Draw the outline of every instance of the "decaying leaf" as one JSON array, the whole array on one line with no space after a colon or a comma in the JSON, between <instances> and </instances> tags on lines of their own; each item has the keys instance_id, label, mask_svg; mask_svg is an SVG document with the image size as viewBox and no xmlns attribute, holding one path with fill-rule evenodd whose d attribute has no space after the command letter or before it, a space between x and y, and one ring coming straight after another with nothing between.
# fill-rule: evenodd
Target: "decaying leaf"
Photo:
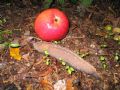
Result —
<instances>
[{"instance_id":1,"label":"decaying leaf","mask_svg":"<svg viewBox=\"0 0 120 90\"><path fill-rule=\"evenodd\" d=\"M34 90L32 88L32 84L28 84L26 87L26 90Z\"/></svg>"},{"instance_id":2,"label":"decaying leaf","mask_svg":"<svg viewBox=\"0 0 120 90\"><path fill-rule=\"evenodd\" d=\"M66 81L66 90L75 90L73 85L73 81L77 78L75 77L70 77L72 78L68 78Z\"/></svg>"},{"instance_id":3,"label":"decaying leaf","mask_svg":"<svg viewBox=\"0 0 120 90\"><path fill-rule=\"evenodd\" d=\"M52 69L53 68L49 67L47 68L40 73L39 76L44 77L42 76L46 76L52 72Z\"/></svg>"},{"instance_id":4,"label":"decaying leaf","mask_svg":"<svg viewBox=\"0 0 120 90\"><path fill-rule=\"evenodd\" d=\"M117 28L113 28L113 33L115 33L119 34L120 32L120 28L119 28L115 27Z\"/></svg>"},{"instance_id":5,"label":"decaying leaf","mask_svg":"<svg viewBox=\"0 0 120 90\"><path fill-rule=\"evenodd\" d=\"M29 60L29 53L22 55L22 58L25 60Z\"/></svg>"},{"instance_id":6,"label":"decaying leaf","mask_svg":"<svg viewBox=\"0 0 120 90\"><path fill-rule=\"evenodd\" d=\"M72 79L68 79L66 83L66 90L73 90L73 86L72 82L73 80Z\"/></svg>"},{"instance_id":7,"label":"decaying leaf","mask_svg":"<svg viewBox=\"0 0 120 90\"><path fill-rule=\"evenodd\" d=\"M18 46L17 48L10 47L10 56L13 58L17 60L21 60L20 50Z\"/></svg>"},{"instance_id":8,"label":"decaying leaf","mask_svg":"<svg viewBox=\"0 0 120 90\"><path fill-rule=\"evenodd\" d=\"M43 90L53 90L52 84L46 79L44 79L40 81L40 85L42 86Z\"/></svg>"}]
</instances>

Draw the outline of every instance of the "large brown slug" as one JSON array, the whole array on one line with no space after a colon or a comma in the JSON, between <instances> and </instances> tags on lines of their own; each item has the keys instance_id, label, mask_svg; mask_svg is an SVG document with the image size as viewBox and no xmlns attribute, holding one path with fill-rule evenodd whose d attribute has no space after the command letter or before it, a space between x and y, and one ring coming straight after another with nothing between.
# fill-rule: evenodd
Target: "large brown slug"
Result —
<instances>
[{"instance_id":1,"label":"large brown slug","mask_svg":"<svg viewBox=\"0 0 120 90\"><path fill-rule=\"evenodd\" d=\"M78 70L86 73L92 75L97 78L100 78L99 74L97 73L96 68L83 59L79 56L68 49L52 43L48 42L37 42L33 44L34 49L41 53L42 53L46 52L44 51L47 50L50 56L54 57L58 60L61 58L67 63L71 66Z\"/></svg>"}]
</instances>

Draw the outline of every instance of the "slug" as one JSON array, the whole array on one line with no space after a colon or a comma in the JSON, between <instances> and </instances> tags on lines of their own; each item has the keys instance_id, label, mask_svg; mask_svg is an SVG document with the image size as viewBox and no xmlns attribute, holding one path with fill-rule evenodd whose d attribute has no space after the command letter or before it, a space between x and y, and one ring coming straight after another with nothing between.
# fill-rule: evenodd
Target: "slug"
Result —
<instances>
[{"instance_id":1,"label":"slug","mask_svg":"<svg viewBox=\"0 0 120 90\"><path fill-rule=\"evenodd\" d=\"M93 76L97 78L98 80L100 77L98 73L97 74L96 68L82 58L70 50L64 47L62 47L58 45L48 42L37 42L33 44L34 49L41 53L43 53L47 50L50 56L55 57L59 62L60 57L61 58L67 63L71 66L75 68L75 69L80 71L83 72L84 72Z\"/></svg>"}]
</instances>

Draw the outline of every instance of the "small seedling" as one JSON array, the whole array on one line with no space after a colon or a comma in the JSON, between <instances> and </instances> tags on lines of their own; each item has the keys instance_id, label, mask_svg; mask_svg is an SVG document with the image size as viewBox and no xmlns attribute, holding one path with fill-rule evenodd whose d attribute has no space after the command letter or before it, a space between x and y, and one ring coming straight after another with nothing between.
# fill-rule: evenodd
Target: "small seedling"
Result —
<instances>
[{"instance_id":1,"label":"small seedling","mask_svg":"<svg viewBox=\"0 0 120 90\"><path fill-rule=\"evenodd\" d=\"M66 69L68 73L69 74L73 74L71 73L75 71L74 68L67 65L66 68Z\"/></svg>"},{"instance_id":2,"label":"small seedling","mask_svg":"<svg viewBox=\"0 0 120 90\"><path fill-rule=\"evenodd\" d=\"M62 42L60 41L53 41L54 44L60 44Z\"/></svg>"},{"instance_id":3,"label":"small seedling","mask_svg":"<svg viewBox=\"0 0 120 90\"><path fill-rule=\"evenodd\" d=\"M107 68L107 64L105 63L102 64L102 65L105 70Z\"/></svg>"},{"instance_id":4,"label":"small seedling","mask_svg":"<svg viewBox=\"0 0 120 90\"><path fill-rule=\"evenodd\" d=\"M50 59L48 57L45 62L47 64L45 65L50 65Z\"/></svg>"},{"instance_id":5,"label":"small seedling","mask_svg":"<svg viewBox=\"0 0 120 90\"><path fill-rule=\"evenodd\" d=\"M120 35L115 35L113 39L116 41L119 41L120 39Z\"/></svg>"},{"instance_id":6,"label":"small seedling","mask_svg":"<svg viewBox=\"0 0 120 90\"><path fill-rule=\"evenodd\" d=\"M60 60L62 65L66 65L66 61L65 63L64 60L61 58L58 59Z\"/></svg>"},{"instance_id":7,"label":"small seedling","mask_svg":"<svg viewBox=\"0 0 120 90\"><path fill-rule=\"evenodd\" d=\"M44 51L45 56L49 56L49 54L47 50Z\"/></svg>"},{"instance_id":8,"label":"small seedling","mask_svg":"<svg viewBox=\"0 0 120 90\"><path fill-rule=\"evenodd\" d=\"M72 72L75 71L73 67L69 67L69 68Z\"/></svg>"},{"instance_id":9,"label":"small seedling","mask_svg":"<svg viewBox=\"0 0 120 90\"><path fill-rule=\"evenodd\" d=\"M120 56L116 51L114 58L117 62L118 61L120 60Z\"/></svg>"},{"instance_id":10,"label":"small seedling","mask_svg":"<svg viewBox=\"0 0 120 90\"><path fill-rule=\"evenodd\" d=\"M105 30L110 31L112 30L112 25L107 25L106 27L105 25Z\"/></svg>"},{"instance_id":11,"label":"small seedling","mask_svg":"<svg viewBox=\"0 0 120 90\"><path fill-rule=\"evenodd\" d=\"M113 33L120 34L120 28L116 27L114 28L113 29Z\"/></svg>"},{"instance_id":12,"label":"small seedling","mask_svg":"<svg viewBox=\"0 0 120 90\"><path fill-rule=\"evenodd\" d=\"M101 61L105 61L105 57L104 56L100 56L99 59Z\"/></svg>"},{"instance_id":13,"label":"small seedling","mask_svg":"<svg viewBox=\"0 0 120 90\"><path fill-rule=\"evenodd\" d=\"M99 58L100 62L101 60L102 66L105 70L107 67L106 59L105 56L100 56Z\"/></svg>"},{"instance_id":14,"label":"small seedling","mask_svg":"<svg viewBox=\"0 0 120 90\"><path fill-rule=\"evenodd\" d=\"M62 63L61 61L62 65L66 65L66 64L63 60Z\"/></svg>"},{"instance_id":15,"label":"small seedling","mask_svg":"<svg viewBox=\"0 0 120 90\"><path fill-rule=\"evenodd\" d=\"M2 24L6 23L6 19L5 18L1 18L0 21L0 25L4 25Z\"/></svg>"},{"instance_id":16,"label":"small seedling","mask_svg":"<svg viewBox=\"0 0 120 90\"><path fill-rule=\"evenodd\" d=\"M82 53L81 52L80 57L83 58L89 55L89 53Z\"/></svg>"},{"instance_id":17,"label":"small seedling","mask_svg":"<svg viewBox=\"0 0 120 90\"><path fill-rule=\"evenodd\" d=\"M70 68L71 67L67 65L65 68L66 69Z\"/></svg>"},{"instance_id":18,"label":"small seedling","mask_svg":"<svg viewBox=\"0 0 120 90\"><path fill-rule=\"evenodd\" d=\"M62 65L65 66L66 71L67 69L68 74L72 74L72 73L74 70L74 68L67 65L65 61L64 63L64 60L61 58L58 59L60 60Z\"/></svg>"},{"instance_id":19,"label":"small seedling","mask_svg":"<svg viewBox=\"0 0 120 90\"><path fill-rule=\"evenodd\" d=\"M120 45L120 41L118 41L118 45Z\"/></svg>"},{"instance_id":20,"label":"small seedling","mask_svg":"<svg viewBox=\"0 0 120 90\"><path fill-rule=\"evenodd\" d=\"M87 52L77 52L78 55L82 58L84 58L90 54Z\"/></svg>"},{"instance_id":21,"label":"small seedling","mask_svg":"<svg viewBox=\"0 0 120 90\"><path fill-rule=\"evenodd\" d=\"M103 48L107 48L108 46L105 44L103 44L99 47Z\"/></svg>"},{"instance_id":22,"label":"small seedling","mask_svg":"<svg viewBox=\"0 0 120 90\"><path fill-rule=\"evenodd\" d=\"M0 19L0 25L4 24L3 23L2 19L1 21Z\"/></svg>"},{"instance_id":23,"label":"small seedling","mask_svg":"<svg viewBox=\"0 0 120 90\"><path fill-rule=\"evenodd\" d=\"M60 58L58 59L61 61L64 59Z\"/></svg>"},{"instance_id":24,"label":"small seedling","mask_svg":"<svg viewBox=\"0 0 120 90\"><path fill-rule=\"evenodd\" d=\"M67 70L68 74L72 74L72 71L69 69Z\"/></svg>"}]
</instances>

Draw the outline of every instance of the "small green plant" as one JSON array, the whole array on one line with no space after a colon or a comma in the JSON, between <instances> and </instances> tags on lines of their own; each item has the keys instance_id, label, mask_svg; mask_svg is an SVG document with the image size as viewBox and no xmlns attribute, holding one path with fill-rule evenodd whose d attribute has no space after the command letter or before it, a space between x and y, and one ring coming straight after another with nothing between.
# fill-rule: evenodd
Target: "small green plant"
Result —
<instances>
[{"instance_id":1,"label":"small green plant","mask_svg":"<svg viewBox=\"0 0 120 90\"><path fill-rule=\"evenodd\" d=\"M101 55L99 58L99 59L102 64L102 66L105 70L107 68L106 57Z\"/></svg>"},{"instance_id":2,"label":"small green plant","mask_svg":"<svg viewBox=\"0 0 120 90\"><path fill-rule=\"evenodd\" d=\"M106 25L105 28L105 30L110 31L112 31L112 27L113 29L112 25Z\"/></svg>"},{"instance_id":3,"label":"small green plant","mask_svg":"<svg viewBox=\"0 0 120 90\"><path fill-rule=\"evenodd\" d=\"M114 35L113 39L120 45L120 35Z\"/></svg>"},{"instance_id":4,"label":"small green plant","mask_svg":"<svg viewBox=\"0 0 120 90\"><path fill-rule=\"evenodd\" d=\"M51 63L49 58L47 58L45 62L47 64L45 65L50 65Z\"/></svg>"},{"instance_id":5,"label":"small green plant","mask_svg":"<svg viewBox=\"0 0 120 90\"><path fill-rule=\"evenodd\" d=\"M0 28L0 44L4 44L6 42L11 41L7 38L12 34L12 31L4 28L2 28L4 27ZM0 18L0 26L2 26L6 23L6 19L1 17Z\"/></svg>"},{"instance_id":6,"label":"small green plant","mask_svg":"<svg viewBox=\"0 0 120 90\"><path fill-rule=\"evenodd\" d=\"M66 65L66 64L63 60L61 63L62 65Z\"/></svg>"},{"instance_id":7,"label":"small green plant","mask_svg":"<svg viewBox=\"0 0 120 90\"><path fill-rule=\"evenodd\" d=\"M79 52L78 50L77 54L82 58L84 58L90 54L87 52Z\"/></svg>"},{"instance_id":8,"label":"small green plant","mask_svg":"<svg viewBox=\"0 0 120 90\"><path fill-rule=\"evenodd\" d=\"M61 58L58 59L62 62L60 63L65 66L66 65L66 61L65 63L64 60Z\"/></svg>"},{"instance_id":9,"label":"small green plant","mask_svg":"<svg viewBox=\"0 0 120 90\"><path fill-rule=\"evenodd\" d=\"M119 62L120 60L120 54L117 52L116 52L114 57L115 61Z\"/></svg>"},{"instance_id":10,"label":"small green plant","mask_svg":"<svg viewBox=\"0 0 120 90\"><path fill-rule=\"evenodd\" d=\"M47 58L49 56L49 52L46 50L45 49L44 53Z\"/></svg>"},{"instance_id":11,"label":"small green plant","mask_svg":"<svg viewBox=\"0 0 120 90\"><path fill-rule=\"evenodd\" d=\"M116 41L120 41L120 35L115 35L113 39Z\"/></svg>"},{"instance_id":12,"label":"small green plant","mask_svg":"<svg viewBox=\"0 0 120 90\"><path fill-rule=\"evenodd\" d=\"M4 48L9 46L9 43L7 42L3 42L5 43L0 44L0 48L1 50L4 49Z\"/></svg>"},{"instance_id":13,"label":"small green plant","mask_svg":"<svg viewBox=\"0 0 120 90\"><path fill-rule=\"evenodd\" d=\"M60 41L53 41L54 44L60 44L62 42Z\"/></svg>"},{"instance_id":14,"label":"small green plant","mask_svg":"<svg viewBox=\"0 0 120 90\"><path fill-rule=\"evenodd\" d=\"M66 69L68 74L71 74L75 71L74 68L67 65L65 61L64 63L64 61L61 57L59 60L60 60L62 65L65 66L65 70Z\"/></svg>"},{"instance_id":15,"label":"small green plant","mask_svg":"<svg viewBox=\"0 0 120 90\"><path fill-rule=\"evenodd\" d=\"M93 0L80 0L82 5L85 5L83 6L88 7L92 4Z\"/></svg>"},{"instance_id":16,"label":"small green plant","mask_svg":"<svg viewBox=\"0 0 120 90\"><path fill-rule=\"evenodd\" d=\"M63 5L65 2L65 0L57 0L60 5Z\"/></svg>"},{"instance_id":17,"label":"small green plant","mask_svg":"<svg viewBox=\"0 0 120 90\"><path fill-rule=\"evenodd\" d=\"M105 57L104 56L100 56L99 59L101 61L105 61Z\"/></svg>"},{"instance_id":18,"label":"small green plant","mask_svg":"<svg viewBox=\"0 0 120 90\"><path fill-rule=\"evenodd\" d=\"M106 48L109 47L105 44L101 44L100 47L102 48Z\"/></svg>"},{"instance_id":19,"label":"small green plant","mask_svg":"<svg viewBox=\"0 0 120 90\"><path fill-rule=\"evenodd\" d=\"M75 71L74 68L67 65L66 68L66 69L69 75L70 74L71 74Z\"/></svg>"},{"instance_id":20,"label":"small green plant","mask_svg":"<svg viewBox=\"0 0 120 90\"><path fill-rule=\"evenodd\" d=\"M119 45L120 43L120 28L116 27L112 28L114 27L111 25L106 25L104 28L105 31L106 29L106 33L105 38L109 38L116 41Z\"/></svg>"},{"instance_id":21,"label":"small green plant","mask_svg":"<svg viewBox=\"0 0 120 90\"><path fill-rule=\"evenodd\" d=\"M2 24L6 23L6 19L4 18L0 18L0 25L4 25Z\"/></svg>"}]
</instances>

